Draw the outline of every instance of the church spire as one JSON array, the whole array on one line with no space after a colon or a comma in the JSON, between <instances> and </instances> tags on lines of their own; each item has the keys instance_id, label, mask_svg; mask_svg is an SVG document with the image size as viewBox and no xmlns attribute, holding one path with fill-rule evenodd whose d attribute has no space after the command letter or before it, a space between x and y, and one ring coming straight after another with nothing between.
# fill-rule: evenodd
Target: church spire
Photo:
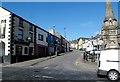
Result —
<instances>
[{"instance_id":1,"label":"church spire","mask_svg":"<svg viewBox=\"0 0 120 82\"><path fill-rule=\"evenodd\" d=\"M102 47L103 46L102 48L104 49L117 48L118 48L118 44L117 35L118 31L117 33L117 19L115 17L112 7L110 0L105 0L107 1L106 4L106 13L102 28L101 34L101 38L103 41Z\"/></svg>"},{"instance_id":2,"label":"church spire","mask_svg":"<svg viewBox=\"0 0 120 82\"><path fill-rule=\"evenodd\" d=\"M110 0L106 0L106 13L105 20L108 20L109 18L116 19L114 15L114 14Z\"/></svg>"}]
</instances>

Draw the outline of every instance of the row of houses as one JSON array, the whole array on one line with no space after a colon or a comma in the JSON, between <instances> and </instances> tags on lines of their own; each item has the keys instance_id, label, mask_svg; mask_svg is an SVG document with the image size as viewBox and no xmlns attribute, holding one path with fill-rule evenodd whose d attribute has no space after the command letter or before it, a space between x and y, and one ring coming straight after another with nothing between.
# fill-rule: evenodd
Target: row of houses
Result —
<instances>
[{"instance_id":1,"label":"row of houses","mask_svg":"<svg viewBox=\"0 0 120 82\"><path fill-rule=\"evenodd\" d=\"M69 43L65 38L60 35L60 37L56 36L36 25L35 25L19 16L9 11L4 8L0 7L0 12L1 10L0 17L0 58L1 62L9 64L17 62L21 62L22 61L31 59L35 58L44 57L51 55L58 54L62 52L68 52L69 50Z\"/></svg>"},{"instance_id":2,"label":"row of houses","mask_svg":"<svg viewBox=\"0 0 120 82\"><path fill-rule=\"evenodd\" d=\"M82 55L84 60L93 62L97 62L99 58L100 54L100 49L101 51L103 41L99 38L101 37L100 34L95 35L97 36L93 36L89 38L80 37L79 39L71 41L70 43L70 47L73 49L77 49L84 52L83 53Z\"/></svg>"},{"instance_id":3,"label":"row of houses","mask_svg":"<svg viewBox=\"0 0 120 82\"><path fill-rule=\"evenodd\" d=\"M78 40L73 40L68 42L70 42L70 48L73 49L78 49Z\"/></svg>"},{"instance_id":4,"label":"row of houses","mask_svg":"<svg viewBox=\"0 0 120 82\"><path fill-rule=\"evenodd\" d=\"M100 50L101 49L102 41L101 39L100 41L100 34L96 34L98 35L88 38L80 37L79 39L71 41L70 43L70 47L75 49L84 50L90 51L96 49Z\"/></svg>"},{"instance_id":5,"label":"row of houses","mask_svg":"<svg viewBox=\"0 0 120 82\"><path fill-rule=\"evenodd\" d=\"M101 50L102 42L101 38L100 40L100 35L98 33L96 36L89 38L79 38L78 41L78 49L85 49L87 51L96 50L94 49Z\"/></svg>"}]
</instances>

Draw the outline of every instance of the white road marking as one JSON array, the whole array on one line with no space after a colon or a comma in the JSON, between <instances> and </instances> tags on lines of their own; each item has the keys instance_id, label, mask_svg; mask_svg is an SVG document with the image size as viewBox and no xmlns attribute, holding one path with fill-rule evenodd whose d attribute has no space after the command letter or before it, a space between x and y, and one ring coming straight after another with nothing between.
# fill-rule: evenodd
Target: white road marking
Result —
<instances>
[{"instance_id":1,"label":"white road marking","mask_svg":"<svg viewBox=\"0 0 120 82\"><path fill-rule=\"evenodd\" d=\"M54 77L48 76L41 76L44 78L52 78Z\"/></svg>"},{"instance_id":2,"label":"white road marking","mask_svg":"<svg viewBox=\"0 0 120 82\"><path fill-rule=\"evenodd\" d=\"M36 75L35 78L40 78L41 76L40 75Z\"/></svg>"},{"instance_id":3,"label":"white road marking","mask_svg":"<svg viewBox=\"0 0 120 82\"><path fill-rule=\"evenodd\" d=\"M42 78L40 77L45 78L52 79L54 77L48 76L44 76L36 75L33 77L38 78Z\"/></svg>"},{"instance_id":4,"label":"white road marking","mask_svg":"<svg viewBox=\"0 0 120 82\"><path fill-rule=\"evenodd\" d=\"M44 69L48 69L48 67L44 67Z\"/></svg>"}]
</instances>

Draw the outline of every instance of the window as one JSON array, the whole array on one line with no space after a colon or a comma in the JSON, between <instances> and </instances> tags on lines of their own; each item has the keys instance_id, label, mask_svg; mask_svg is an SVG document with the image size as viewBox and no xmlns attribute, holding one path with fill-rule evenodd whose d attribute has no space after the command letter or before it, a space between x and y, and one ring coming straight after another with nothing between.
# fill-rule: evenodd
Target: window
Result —
<instances>
[{"instance_id":1,"label":"window","mask_svg":"<svg viewBox=\"0 0 120 82\"><path fill-rule=\"evenodd\" d=\"M33 47L29 47L29 55L32 55L33 51Z\"/></svg>"},{"instance_id":2,"label":"window","mask_svg":"<svg viewBox=\"0 0 120 82\"><path fill-rule=\"evenodd\" d=\"M30 31L33 31L33 25L30 25L29 28Z\"/></svg>"},{"instance_id":3,"label":"window","mask_svg":"<svg viewBox=\"0 0 120 82\"><path fill-rule=\"evenodd\" d=\"M18 32L18 38L19 40L23 40L23 30L19 29Z\"/></svg>"},{"instance_id":4,"label":"window","mask_svg":"<svg viewBox=\"0 0 120 82\"><path fill-rule=\"evenodd\" d=\"M24 54L28 54L28 48L26 46L24 49Z\"/></svg>"},{"instance_id":5,"label":"window","mask_svg":"<svg viewBox=\"0 0 120 82\"><path fill-rule=\"evenodd\" d=\"M6 20L1 20L1 23L6 23Z\"/></svg>"},{"instance_id":6,"label":"window","mask_svg":"<svg viewBox=\"0 0 120 82\"><path fill-rule=\"evenodd\" d=\"M21 19L19 19L19 26L23 26L23 20Z\"/></svg>"},{"instance_id":7,"label":"window","mask_svg":"<svg viewBox=\"0 0 120 82\"><path fill-rule=\"evenodd\" d=\"M29 33L29 37L31 37L31 40L29 41L33 42L33 33Z\"/></svg>"},{"instance_id":8,"label":"window","mask_svg":"<svg viewBox=\"0 0 120 82\"><path fill-rule=\"evenodd\" d=\"M48 42L48 37L46 37L46 42Z\"/></svg>"},{"instance_id":9,"label":"window","mask_svg":"<svg viewBox=\"0 0 120 82\"><path fill-rule=\"evenodd\" d=\"M39 34L38 35L38 40L44 41L43 40L43 35Z\"/></svg>"},{"instance_id":10,"label":"window","mask_svg":"<svg viewBox=\"0 0 120 82\"><path fill-rule=\"evenodd\" d=\"M1 26L0 30L1 38L5 38L6 25L6 20L1 20Z\"/></svg>"},{"instance_id":11,"label":"window","mask_svg":"<svg viewBox=\"0 0 120 82\"><path fill-rule=\"evenodd\" d=\"M118 43L119 45L120 47L120 43Z\"/></svg>"},{"instance_id":12,"label":"window","mask_svg":"<svg viewBox=\"0 0 120 82\"><path fill-rule=\"evenodd\" d=\"M22 53L22 46L16 46L16 54L21 55Z\"/></svg>"},{"instance_id":13,"label":"window","mask_svg":"<svg viewBox=\"0 0 120 82\"><path fill-rule=\"evenodd\" d=\"M5 33L6 27L3 27L3 31L2 38L5 38Z\"/></svg>"}]
</instances>

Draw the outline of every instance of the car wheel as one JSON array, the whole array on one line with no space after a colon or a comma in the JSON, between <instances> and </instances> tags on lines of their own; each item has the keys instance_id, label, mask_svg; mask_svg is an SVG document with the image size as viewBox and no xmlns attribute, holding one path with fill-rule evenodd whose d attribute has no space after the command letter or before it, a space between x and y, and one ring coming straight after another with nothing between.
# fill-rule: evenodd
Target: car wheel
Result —
<instances>
[{"instance_id":1,"label":"car wheel","mask_svg":"<svg viewBox=\"0 0 120 82\"><path fill-rule=\"evenodd\" d=\"M119 76L118 72L114 70L110 70L107 74L107 78L112 81L114 81L118 80Z\"/></svg>"}]
</instances>

